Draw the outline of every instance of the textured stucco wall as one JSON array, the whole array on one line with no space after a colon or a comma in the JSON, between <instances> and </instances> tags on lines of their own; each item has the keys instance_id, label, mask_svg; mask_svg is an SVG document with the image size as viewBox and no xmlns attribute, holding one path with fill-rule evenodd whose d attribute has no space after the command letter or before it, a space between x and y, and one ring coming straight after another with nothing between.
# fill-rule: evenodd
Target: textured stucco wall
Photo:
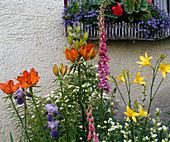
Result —
<instances>
[{"instance_id":1,"label":"textured stucco wall","mask_svg":"<svg viewBox=\"0 0 170 142\"><path fill-rule=\"evenodd\" d=\"M52 71L53 64L60 64L61 62L65 64L66 62L64 55L62 52L66 43L67 45L67 40L64 35L64 27L60 25L62 21L61 17L61 13L63 8L63 0L0 0L0 82L6 82L6 80L14 79L20 73L33 67L38 71L41 78L38 84L42 86L40 95L45 95L51 91L52 82L54 78ZM146 50L149 55L155 57L151 61L151 63L154 63L160 54L168 54L167 60L170 65L170 39L165 40L152 42L142 41L137 41L135 44L131 41L116 41L108 42L108 53L111 59L110 66L110 70L113 76L117 76L120 72L121 69L129 69L132 73L136 73L137 71L141 71L141 75L146 77L145 81L149 84L151 74L150 70L146 67L139 69L135 61L139 61L139 56L144 54ZM159 91L154 103L153 109L162 106L161 108L163 112L168 111L170 104L170 99L169 95L170 89L170 75L168 75ZM0 117L1 115L0 124L0 142L4 139L8 142L9 140L9 132L14 130L11 123L8 118L8 115L4 107L4 103L5 104L1 98L6 95L0 91ZM143 95L134 90L140 90L138 85L134 85L132 90L133 100ZM161 79L161 75L159 72L158 78ZM162 118L167 121L168 117L167 117ZM98 61L97 58L92 62ZM124 88L123 93L124 95L125 93ZM123 105L121 102L120 104L122 107ZM124 110L125 106L121 108ZM120 99L119 97L116 99Z\"/></svg>"}]
</instances>

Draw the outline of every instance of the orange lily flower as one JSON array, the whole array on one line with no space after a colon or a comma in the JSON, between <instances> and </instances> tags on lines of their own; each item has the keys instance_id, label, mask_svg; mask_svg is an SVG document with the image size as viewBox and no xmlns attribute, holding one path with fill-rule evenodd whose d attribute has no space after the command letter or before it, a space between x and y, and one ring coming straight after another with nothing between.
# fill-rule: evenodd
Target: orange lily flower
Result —
<instances>
[{"instance_id":1,"label":"orange lily flower","mask_svg":"<svg viewBox=\"0 0 170 142\"><path fill-rule=\"evenodd\" d=\"M26 70L24 71L22 76L18 76L17 78L14 78L21 83L21 88L27 88L31 86L36 85L40 78L39 76L38 78L38 72L35 72L35 70L33 67L31 70L30 68L30 73L27 71Z\"/></svg>"},{"instance_id":2,"label":"orange lily flower","mask_svg":"<svg viewBox=\"0 0 170 142\"><path fill-rule=\"evenodd\" d=\"M14 81L12 80L10 80L6 82L6 85L5 83L1 83L0 86L1 90L5 93L8 94L12 94L16 92L20 85L20 83L18 83L15 85L14 86Z\"/></svg>"},{"instance_id":3,"label":"orange lily flower","mask_svg":"<svg viewBox=\"0 0 170 142\"><path fill-rule=\"evenodd\" d=\"M94 49L96 45L90 44L89 45L85 44L85 45L80 47L80 52L79 50L80 56L82 56L84 59L85 60L93 59L96 55L97 53L97 51L98 50Z\"/></svg>"},{"instance_id":4,"label":"orange lily flower","mask_svg":"<svg viewBox=\"0 0 170 142\"><path fill-rule=\"evenodd\" d=\"M69 60L74 63L76 60L78 56L77 49L75 48L70 48L72 49L67 49L64 51L62 52L64 53L67 60Z\"/></svg>"}]
</instances>

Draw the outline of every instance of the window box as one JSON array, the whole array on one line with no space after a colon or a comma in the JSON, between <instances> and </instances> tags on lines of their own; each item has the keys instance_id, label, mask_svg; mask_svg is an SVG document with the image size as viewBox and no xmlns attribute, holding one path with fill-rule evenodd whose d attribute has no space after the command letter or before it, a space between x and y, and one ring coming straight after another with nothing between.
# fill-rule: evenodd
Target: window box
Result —
<instances>
[{"instance_id":1,"label":"window box","mask_svg":"<svg viewBox=\"0 0 170 142\"><path fill-rule=\"evenodd\" d=\"M121 22L116 23L112 22L105 22L106 36L107 39L110 40L146 40L146 38L144 34L140 29L141 24L137 23L127 23L123 21ZM81 26L82 33L83 32L87 31L89 35L89 40L98 40L99 35L98 31L98 27L99 26L95 25L88 27L82 22L74 22L76 23L72 24L73 29L77 28L75 27L79 25ZM147 40L158 40L170 37L170 30L166 31L167 30L159 29L158 30L151 33ZM162 9L169 15L170 15L170 10L169 3L170 5L170 0L162 0L160 4L159 4ZM83 0L65 0L64 3L66 5L70 5L74 2L83 2ZM68 27L66 27L65 32L66 30L66 35L68 35ZM160 0L154 0L151 2L156 3ZM159 32L157 31L159 30Z\"/></svg>"}]
</instances>

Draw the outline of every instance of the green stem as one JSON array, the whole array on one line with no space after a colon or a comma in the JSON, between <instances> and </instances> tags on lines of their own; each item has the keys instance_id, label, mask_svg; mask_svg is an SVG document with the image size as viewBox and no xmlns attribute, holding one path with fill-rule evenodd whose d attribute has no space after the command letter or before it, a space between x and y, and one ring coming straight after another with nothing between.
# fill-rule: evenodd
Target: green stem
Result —
<instances>
[{"instance_id":1,"label":"green stem","mask_svg":"<svg viewBox=\"0 0 170 142\"><path fill-rule=\"evenodd\" d=\"M82 123L83 127L82 130L83 134L82 139L83 137L83 142L85 142L86 138L85 137L85 123L84 125L85 121L85 117L84 115L85 113L84 108L82 100L83 100L82 97L83 99L82 92L81 78L81 71L80 70L81 66L80 65L82 64L79 64L78 67L78 75L79 89L79 100L82 113Z\"/></svg>"},{"instance_id":2,"label":"green stem","mask_svg":"<svg viewBox=\"0 0 170 142\"><path fill-rule=\"evenodd\" d=\"M103 89L101 89L101 93L100 102L100 129L99 136L101 137L103 125L103 102L102 104L103 96ZM100 139L100 138L99 137L99 139Z\"/></svg>"},{"instance_id":3,"label":"green stem","mask_svg":"<svg viewBox=\"0 0 170 142\"><path fill-rule=\"evenodd\" d=\"M152 101L154 99L155 95L156 95L158 90L162 83L164 79L163 77L157 88L152 98Z\"/></svg>"},{"instance_id":4,"label":"green stem","mask_svg":"<svg viewBox=\"0 0 170 142\"><path fill-rule=\"evenodd\" d=\"M114 82L117 88L122 99L125 105L126 107L127 105L124 99L119 87L116 80L113 76L111 76L114 80Z\"/></svg>"},{"instance_id":5,"label":"green stem","mask_svg":"<svg viewBox=\"0 0 170 142\"><path fill-rule=\"evenodd\" d=\"M23 129L25 128L22 120L17 109L16 108L12 98L12 94L10 94L9 97L10 99L14 109L19 119ZM27 131L25 131L26 133L26 135L29 141L30 141L30 139L28 135Z\"/></svg>"},{"instance_id":6,"label":"green stem","mask_svg":"<svg viewBox=\"0 0 170 142\"><path fill-rule=\"evenodd\" d=\"M42 131L44 127L43 126L42 120L39 113L35 100L32 89L32 87L29 87L29 91L31 96L32 96L33 104L35 106L36 112L38 116L38 119L42 128ZM48 138L46 137L47 142L48 140ZM43 130L43 132L44 132L44 131ZM45 134L44 133L44 135L45 135Z\"/></svg>"},{"instance_id":7,"label":"green stem","mask_svg":"<svg viewBox=\"0 0 170 142\"><path fill-rule=\"evenodd\" d=\"M67 120L67 116L66 111L67 113L65 105L63 104L65 104L64 96L63 89L63 84L61 79L60 84L62 96L63 105L64 105L63 107L64 107L64 115L66 126L66 131L67 129L66 134L66 136L67 142L69 142L68 129Z\"/></svg>"},{"instance_id":8,"label":"green stem","mask_svg":"<svg viewBox=\"0 0 170 142\"><path fill-rule=\"evenodd\" d=\"M131 126L130 125L132 136L132 142L134 142L134 138L133 129L133 122L132 121L133 121L131 117Z\"/></svg>"},{"instance_id":9,"label":"green stem","mask_svg":"<svg viewBox=\"0 0 170 142\"><path fill-rule=\"evenodd\" d=\"M129 87L128 85L127 90L128 88L127 92L128 90L129 102L129 106L131 109L131 101L130 90L130 84L129 73L128 75L128 83Z\"/></svg>"},{"instance_id":10,"label":"green stem","mask_svg":"<svg viewBox=\"0 0 170 142\"><path fill-rule=\"evenodd\" d=\"M27 107L25 97L24 100L24 118L25 122L24 131L24 142L25 142L25 139L26 135L25 137L26 133L26 113Z\"/></svg>"}]
</instances>

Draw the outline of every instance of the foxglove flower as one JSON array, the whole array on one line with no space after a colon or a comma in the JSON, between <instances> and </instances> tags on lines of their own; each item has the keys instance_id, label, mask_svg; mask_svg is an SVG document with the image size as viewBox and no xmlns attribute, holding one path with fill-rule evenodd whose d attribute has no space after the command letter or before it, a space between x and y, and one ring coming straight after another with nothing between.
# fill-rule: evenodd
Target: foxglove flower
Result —
<instances>
[{"instance_id":1,"label":"foxglove flower","mask_svg":"<svg viewBox=\"0 0 170 142\"><path fill-rule=\"evenodd\" d=\"M56 105L52 104L47 104L45 107L47 111L43 116L46 116L48 113L49 118L46 120L49 122L53 121L53 114L56 113L61 117L62 117L60 113L58 111L58 107Z\"/></svg>"},{"instance_id":2,"label":"foxglove flower","mask_svg":"<svg viewBox=\"0 0 170 142\"><path fill-rule=\"evenodd\" d=\"M101 19L98 20L100 20L99 24L100 32L99 37L100 35L100 50L99 48L100 62L98 68L99 75L99 79L98 88L101 89L105 89L106 93L108 93L110 89L110 86L108 85L106 76L110 73L108 70L109 69L108 64L110 59L107 54L106 52L107 52L106 38L105 36L106 34L104 24L105 24L104 19L104 12L102 12L101 15Z\"/></svg>"},{"instance_id":3,"label":"foxglove flower","mask_svg":"<svg viewBox=\"0 0 170 142\"><path fill-rule=\"evenodd\" d=\"M90 140L91 140L92 136L92 132L93 134L93 142L99 142L98 138L95 132L95 127L94 126L95 122L94 124L94 118L92 114L93 108L92 106L88 106L88 110L85 111L85 112L87 116L87 120L89 124L88 123L89 129L89 131L87 139Z\"/></svg>"},{"instance_id":4,"label":"foxglove flower","mask_svg":"<svg viewBox=\"0 0 170 142\"><path fill-rule=\"evenodd\" d=\"M48 128L52 129L51 130L51 137L54 138L58 138L59 134L57 130L58 126L60 130L62 128L57 124L59 124L59 120L58 122L57 120L53 122L49 122L48 126L44 127L43 131L44 131Z\"/></svg>"},{"instance_id":5,"label":"foxglove flower","mask_svg":"<svg viewBox=\"0 0 170 142\"><path fill-rule=\"evenodd\" d=\"M26 96L31 97L31 95L29 93L25 92L22 91L18 89L16 92L15 97L16 100L17 98L17 104L19 104L20 105L24 103L24 95L28 95Z\"/></svg>"}]
</instances>

